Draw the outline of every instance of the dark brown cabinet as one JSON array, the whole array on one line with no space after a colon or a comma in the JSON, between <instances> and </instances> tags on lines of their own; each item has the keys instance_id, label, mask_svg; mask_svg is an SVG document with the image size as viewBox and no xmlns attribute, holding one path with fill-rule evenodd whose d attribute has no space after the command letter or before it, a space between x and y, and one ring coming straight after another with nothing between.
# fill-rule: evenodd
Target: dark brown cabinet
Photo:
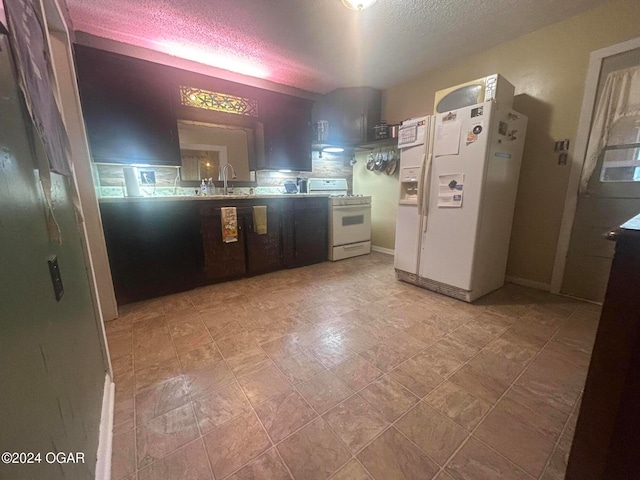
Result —
<instances>
[{"instance_id":1,"label":"dark brown cabinet","mask_svg":"<svg viewBox=\"0 0 640 480\"><path fill-rule=\"evenodd\" d=\"M258 234L254 229L253 220L253 216L245 218L245 234L247 249L247 273L251 275L264 273L281 269L283 265L282 236L282 224L281 201L277 204L273 203L267 205L267 234Z\"/></svg>"},{"instance_id":2,"label":"dark brown cabinet","mask_svg":"<svg viewBox=\"0 0 640 480\"><path fill-rule=\"evenodd\" d=\"M327 228L328 204L326 198L295 198L212 200L171 200L147 199L103 201L100 206L108 254L117 301L119 305L182 291L217 282L325 261L327 257ZM223 243L220 209L224 206L236 206L238 218L238 242ZM267 234L258 234L253 228L253 206L267 206Z\"/></svg>"},{"instance_id":3,"label":"dark brown cabinet","mask_svg":"<svg viewBox=\"0 0 640 480\"><path fill-rule=\"evenodd\" d=\"M204 271L206 279L212 282L226 280L241 277L246 273L245 244L245 220L248 214L247 209L238 209L238 241L225 243L222 237L222 222L220 206L205 206L200 209L201 229L204 258Z\"/></svg>"},{"instance_id":4,"label":"dark brown cabinet","mask_svg":"<svg viewBox=\"0 0 640 480\"><path fill-rule=\"evenodd\" d=\"M587 377L566 474L566 480L628 480L640 478L640 355L640 214L621 227L617 235L615 253Z\"/></svg>"},{"instance_id":5,"label":"dark brown cabinet","mask_svg":"<svg viewBox=\"0 0 640 480\"><path fill-rule=\"evenodd\" d=\"M220 207L212 205L200 208L201 228L204 257L204 269L206 279L211 282L223 281L248 275L255 275L281 269L283 265L282 257L281 208L279 204L267 205L267 234L260 234L255 231L254 227L252 206L236 206L238 221L238 241L226 243L222 241L222 223Z\"/></svg>"},{"instance_id":6,"label":"dark brown cabinet","mask_svg":"<svg viewBox=\"0 0 640 480\"><path fill-rule=\"evenodd\" d=\"M307 198L295 201L288 205L289 209L288 217L291 224L288 230L290 235L289 266L299 266L322 262L328 258L328 203L326 198Z\"/></svg>"},{"instance_id":7,"label":"dark brown cabinet","mask_svg":"<svg viewBox=\"0 0 640 480\"><path fill-rule=\"evenodd\" d=\"M230 124L251 129L256 133L256 154L250 158L250 167L260 169L282 169L298 171L311 171L311 116L313 101L306 99L269 91L79 45L74 45L79 91L93 161L109 163L165 165L181 165L180 145L178 135L178 118L217 124ZM246 116L181 105L179 90L181 85L242 97L257 102L257 116ZM264 156L256 155L264 149Z\"/></svg>"},{"instance_id":8,"label":"dark brown cabinet","mask_svg":"<svg viewBox=\"0 0 640 480\"><path fill-rule=\"evenodd\" d=\"M311 126L311 112L313 102L307 99L275 94L264 101L265 115L265 155L263 161L258 163L258 169L278 169L298 171L312 171L311 140L312 133Z\"/></svg>"},{"instance_id":9,"label":"dark brown cabinet","mask_svg":"<svg viewBox=\"0 0 640 480\"><path fill-rule=\"evenodd\" d=\"M181 160L176 117L173 110L171 91L167 81L168 69L160 65L87 47L76 45L75 50L78 84L91 154L95 162L132 164L181 165Z\"/></svg>"},{"instance_id":10,"label":"dark brown cabinet","mask_svg":"<svg viewBox=\"0 0 640 480\"><path fill-rule=\"evenodd\" d=\"M373 126L380 122L381 112L381 91L370 87L353 87L336 89L326 94L315 103L313 110L313 122L326 121L330 124L326 143L340 145L357 145L375 140Z\"/></svg>"},{"instance_id":11,"label":"dark brown cabinet","mask_svg":"<svg viewBox=\"0 0 640 480\"><path fill-rule=\"evenodd\" d=\"M204 283L203 267L203 251L200 230L200 218L193 202L149 201L140 202L101 203L100 208L116 298L119 304L123 304L185 290Z\"/></svg>"}]
</instances>

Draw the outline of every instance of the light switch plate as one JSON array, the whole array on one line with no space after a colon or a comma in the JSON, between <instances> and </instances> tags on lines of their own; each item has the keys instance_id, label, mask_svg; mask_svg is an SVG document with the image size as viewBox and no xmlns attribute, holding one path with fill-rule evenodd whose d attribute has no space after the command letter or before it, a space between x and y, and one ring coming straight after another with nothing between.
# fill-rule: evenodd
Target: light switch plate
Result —
<instances>
[{"instance_id":1,"label":"light switch plate","mask_svg":"<svg viewBox=\"0 0 640 480\"><path fill-rule=\"evenodd\" d=\"M51 278L54 290L56 301L60 301L64 294L64 288L62 282L60 270L57 258L55 255L48 258L48 264Z\"/></svg>"},{"instance_id":2,"label":"light switch plate","mask_svg":"<svg viewBox=\"0 0 640 480\"><path fill-rule=\"evenodd\" d=\"M567 163L568 157L567 153L560 153L558 159L558 165L566 165Z\"/></svg>"}]
</instances>

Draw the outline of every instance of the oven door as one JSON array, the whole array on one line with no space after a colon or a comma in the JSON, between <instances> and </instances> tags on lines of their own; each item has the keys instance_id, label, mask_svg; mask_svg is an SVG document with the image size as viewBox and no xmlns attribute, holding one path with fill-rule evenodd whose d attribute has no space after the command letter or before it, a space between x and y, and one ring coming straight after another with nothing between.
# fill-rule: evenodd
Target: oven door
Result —
<instances>
[{"instance_id":1,"label":"oven door","mask_svg":"<svg viewBox=\"0 0 640 480\"><path fill-rule=\"evenodd\" d=\"M330 237L332 242L332 246L336 246L359 242L369 241L371 237L371 204L364 205L333 206L331 209L331 232Z\"/></svg>"}]
</instances>

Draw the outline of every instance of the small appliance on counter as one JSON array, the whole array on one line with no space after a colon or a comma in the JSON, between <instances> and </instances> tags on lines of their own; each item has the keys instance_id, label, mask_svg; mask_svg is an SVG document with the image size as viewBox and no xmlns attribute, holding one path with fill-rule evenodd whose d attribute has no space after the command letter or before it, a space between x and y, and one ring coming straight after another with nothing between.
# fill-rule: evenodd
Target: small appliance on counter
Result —
<instances>
[{"instance_id":1,"label":"small appliance on counter","mask_svg":"<svg viewBox=\"0 0 640 480\"><path fill-rule=\"evenodd\" d=\"M126 196L129 197L142 197L138 181L138 175L137 168L133 167L124 167L123 170L124 182L125 180Z\"/></svg>"},{"instance_id":2,"label":"small appliance on counter","mask_svg":"<svg viewBox=\"0 0 640 480\"><path fill-rule=\"evenodd\" d=\"M296 181L298 188L298 192L301 193L308 193L308 180L304 178L298 177L297 177Z\"/></svg>"},{"instance_id":3,"label":"small appliance on counter","mask_svg":"<svg viewBox=\"0 0 640 480\"><path fill-rule=\"evenodd\" d=\"M298 193L298 190L295 183L294 182L290 180L286 180L284 183L285 193L289 194L293 194Z\"/></svg>"},{"instance_id":4,"label":"small appliance on counter","mask_svg":"<svg viewBox=\"0 0 640 480\"><path fill-rule=\"evenodd\" d=\"M335 261L366 254L371 253L371 196L348 195L348 184L346 179L332 179L310 178L308 182L308 193L322 193L329 194L329 249L328 256L330 261Z\"/></svg>"}]
</instances>

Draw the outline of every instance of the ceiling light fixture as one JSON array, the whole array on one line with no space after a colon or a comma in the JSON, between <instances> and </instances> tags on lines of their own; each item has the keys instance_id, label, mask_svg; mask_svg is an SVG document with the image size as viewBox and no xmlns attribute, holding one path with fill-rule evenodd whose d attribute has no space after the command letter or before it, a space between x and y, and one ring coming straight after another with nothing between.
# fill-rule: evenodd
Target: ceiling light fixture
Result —
<instances>
[{"instance_id":1,"label":"ceiling light fixture","mask_svg":"<svg viewBox=\"0 0 640 480\"><path fill-rule=\"evenodd\" d=\"M326 147L322 149L323 152L328 153L339 153L344 152L344 148L340 147Z\"/></svg>"},{"instance_id":2,"label":"ceiling light fixture","mask_svg":"<svg viewBox=\"0 0 640 480\"><path fill-rule=\"evenodd\" d=\"M377 0L342 0L342 2L347 8L358 11L365 9L375 4Z\"/></svg>"}]
</instances>

